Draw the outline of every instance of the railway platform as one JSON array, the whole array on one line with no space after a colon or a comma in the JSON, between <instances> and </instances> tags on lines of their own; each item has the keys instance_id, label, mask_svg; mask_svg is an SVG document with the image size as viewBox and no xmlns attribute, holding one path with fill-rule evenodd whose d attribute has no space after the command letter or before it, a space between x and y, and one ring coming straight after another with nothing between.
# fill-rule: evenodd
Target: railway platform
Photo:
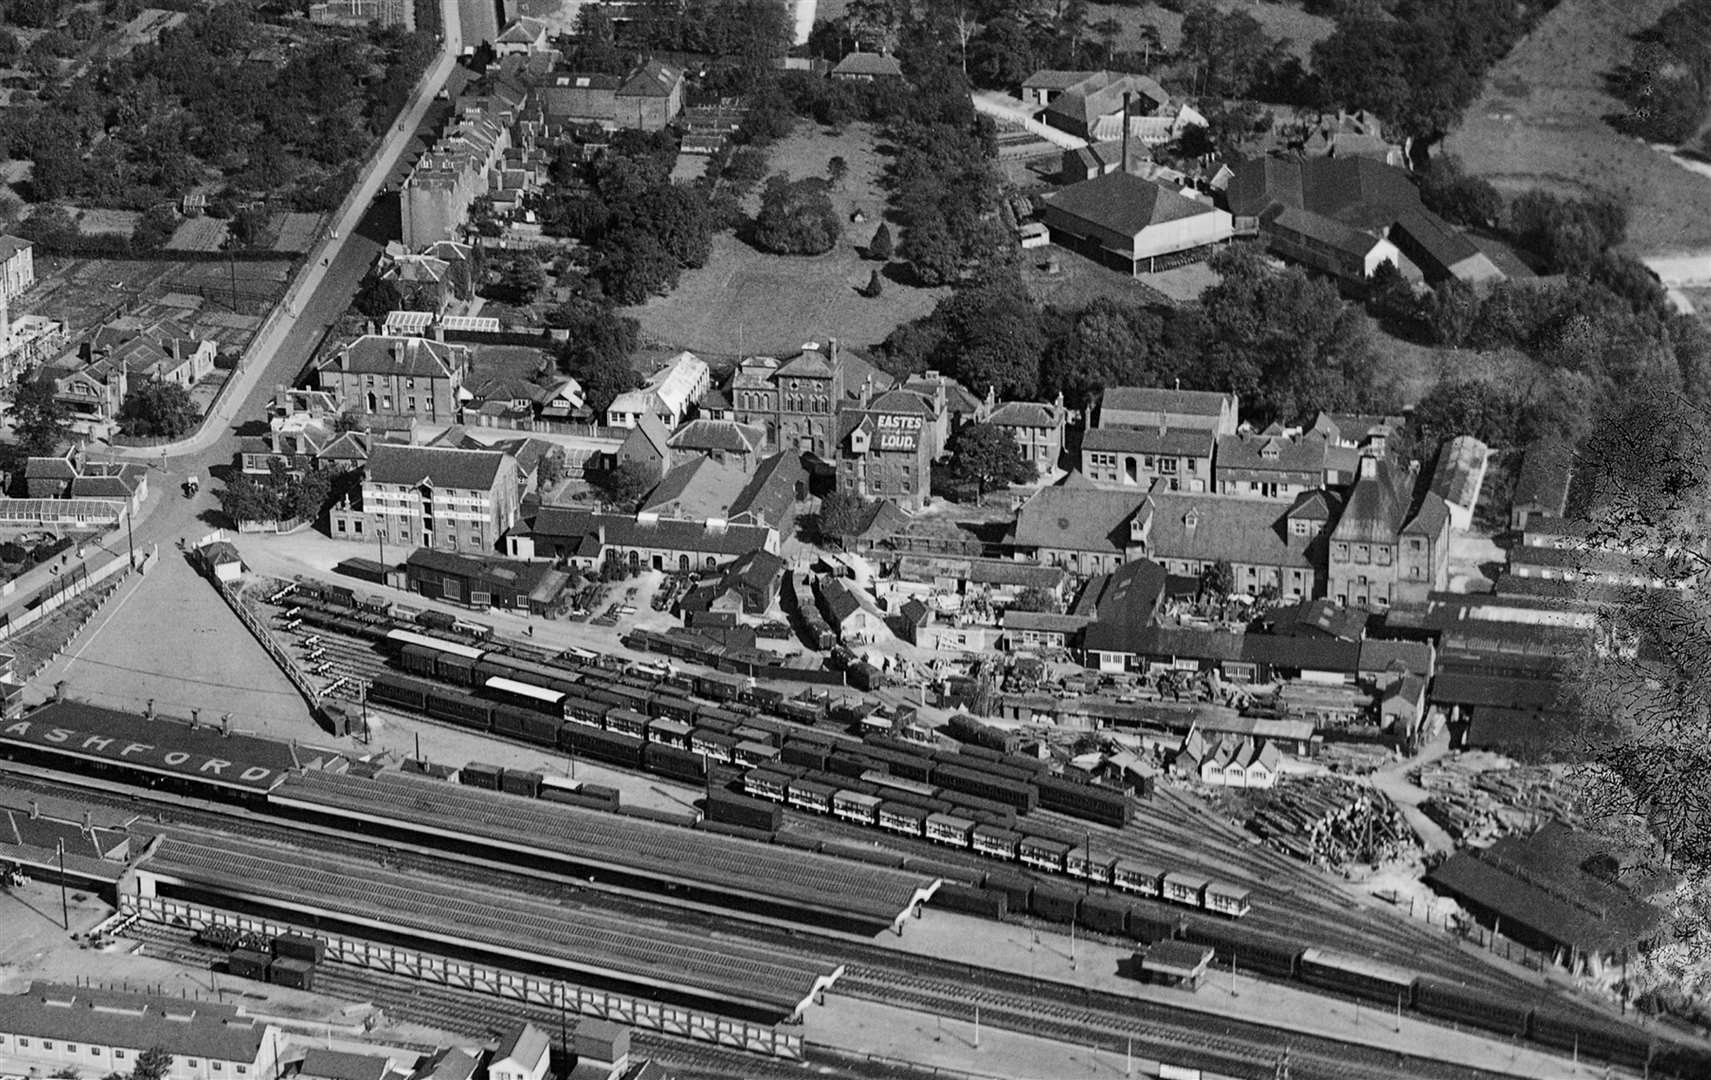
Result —
<instances>
[{"instance_id":1,"label":"railway platform","mask_svg":"<svg viewBox=\"0 0 1711 1080\"><path fill-rule=\"evenodd\" d=\"M1562 1080L1604 1078L1605 1066L1540 1052L1534 1044L1516 1044L1402 1014L1312 993L1300 988L1212 967L1198 991L1145 984L1128 975L1133 949L1077 938L1056 931L988 920L929 908L903 942L882 934L873 939L876 944L943 959L991 967L1034 978L1114 993L1214 1016L1232 1017L1278 1027L1281 1047L1287 1032L1296 1031L1406 1053L1423 1055L1520 1077ZM897 1056L943 1052L943 1041L932 1043L936 1029L928 1016L926 1047L912 1043L909 1028L920 1023L920 1013L905 1012L914 1021L899 1025L895 1036L903 1045ZM977 1073L999 1060L998 1055L981 1053L978 1060L948 1065ZM834 1039L839 1036L842 1013L834 1010L823 1021ZM1042 1073L990 1072L999 1076L1073 1075L1059 1069ZM824 1042L813 1026L819 1010L810 1018L806 1038ZM1082 1075L1113 1075L1089 1071Z\"/></svg>"}]
</instances>

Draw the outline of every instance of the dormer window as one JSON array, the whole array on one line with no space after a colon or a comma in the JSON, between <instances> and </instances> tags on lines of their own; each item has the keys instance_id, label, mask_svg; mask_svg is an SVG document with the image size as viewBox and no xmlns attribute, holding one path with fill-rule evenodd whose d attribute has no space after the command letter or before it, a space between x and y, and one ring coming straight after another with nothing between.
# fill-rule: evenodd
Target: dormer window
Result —
<instances>
[{"instance_id":1,"label":"dormer window","mask_svg":"<svg viewBox=\"0 0 1711 1080\"><path fill-rule=\"evenodd\" d=\"M1275 443L1268 443L1263 448L1261 452L1262 458L1268 461L1276 461L1280 455L1280 451Z\"/></svg>"}]
</instances>

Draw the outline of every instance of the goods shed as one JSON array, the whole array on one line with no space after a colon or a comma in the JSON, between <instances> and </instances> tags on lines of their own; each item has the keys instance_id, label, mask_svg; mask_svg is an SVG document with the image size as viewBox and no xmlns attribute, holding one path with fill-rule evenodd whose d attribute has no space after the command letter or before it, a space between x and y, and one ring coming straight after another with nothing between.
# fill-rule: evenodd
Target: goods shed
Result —
<instances>
[{"instance_id":1,"label":"goods shed","mask_svg":"<svg viewBox=\"0 0 1711 1080\"><path fill-rule=\"evenodd\" d=\"M637 994L774 1024L794 1017L841 975L842 967L815 967L800 959L732 941L709 942L702 933L659 925L638 925L631 916L496 892L417 873L382 869L367 861L239 839L199 829L174 829L137 868L136 899L175 899L219 909L314 922L332 953L345 946L335 939L347 933L409 950L539 972L618 992Z\"/></svg>"},{"instance_id":2,"label":"goods shed","mask_svg":"<svg viewBox=\"0 0 1711 1080\"><path fill-rule=\"evenodd\" d=\"M597 870L617 878L639 879L728 905L735 899L748 908L799 921L840 924L867 930L889 927L901 932L902 921L930 898L939 884L934 878L657 822L460 786L403 774L383 773L371 779L311 773L293 777L269 800L278 806L419 836L425 834L582 870Z\"/></svg>"},{"instance_id":3,"label":"goods shed","mask_svg":"<svg viewBox=\"0 0 1711 1080\"><path fill-rule=\"evenodd\" d=\"M1214 955L1213 947L1182 941L1166 939L1159 941L1136 953L1135 960L1140 973L1147 981L1170 985L1181 985L1192 991L1197 990L1209 967Z\"/></svg>"}]
</instances>

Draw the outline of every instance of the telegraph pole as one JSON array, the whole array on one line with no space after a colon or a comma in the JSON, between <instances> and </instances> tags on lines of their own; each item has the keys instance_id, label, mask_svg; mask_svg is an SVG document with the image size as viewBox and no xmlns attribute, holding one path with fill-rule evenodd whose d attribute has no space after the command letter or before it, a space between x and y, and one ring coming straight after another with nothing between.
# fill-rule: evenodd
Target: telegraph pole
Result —
<instances>
[{"instance_id":1,"label":"telegraph pole","mask_svg":"<svg viewBox=\"0 0 1711 1080\"><path fill-rule=\"evenodd\" d=\"M62 908L62 920L65 930L69 931L69 917L67 891L65 876L64 853L64 841L62 837L57 840L57 848Z\"/></svg>"}]
</instances>

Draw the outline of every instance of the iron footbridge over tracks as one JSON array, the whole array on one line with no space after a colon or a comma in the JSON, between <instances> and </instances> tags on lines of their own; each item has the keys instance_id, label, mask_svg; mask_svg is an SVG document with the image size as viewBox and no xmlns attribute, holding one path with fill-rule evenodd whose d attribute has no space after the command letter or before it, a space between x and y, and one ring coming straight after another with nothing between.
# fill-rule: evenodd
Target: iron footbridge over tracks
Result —
<instances>
[{"instance_id":1,"label":"iron footbridge over tracks","mask_svg":"<svg viewBox=\"0 0 1711 1080\"><path fill-rule=\"evenodd\" d=\"M841 977L843 966L813 966L767 949L658 925L642 926L608 912L501 894L336 856L183 829L164 835L135 871L134 887L120 892L120 910L151 921L195 927L217 923L272 934L307 930L325 941L329 961L398 974L775 1056L800 1058L802 1039L793 1021Z\"/></svg>"}]
</instances>

